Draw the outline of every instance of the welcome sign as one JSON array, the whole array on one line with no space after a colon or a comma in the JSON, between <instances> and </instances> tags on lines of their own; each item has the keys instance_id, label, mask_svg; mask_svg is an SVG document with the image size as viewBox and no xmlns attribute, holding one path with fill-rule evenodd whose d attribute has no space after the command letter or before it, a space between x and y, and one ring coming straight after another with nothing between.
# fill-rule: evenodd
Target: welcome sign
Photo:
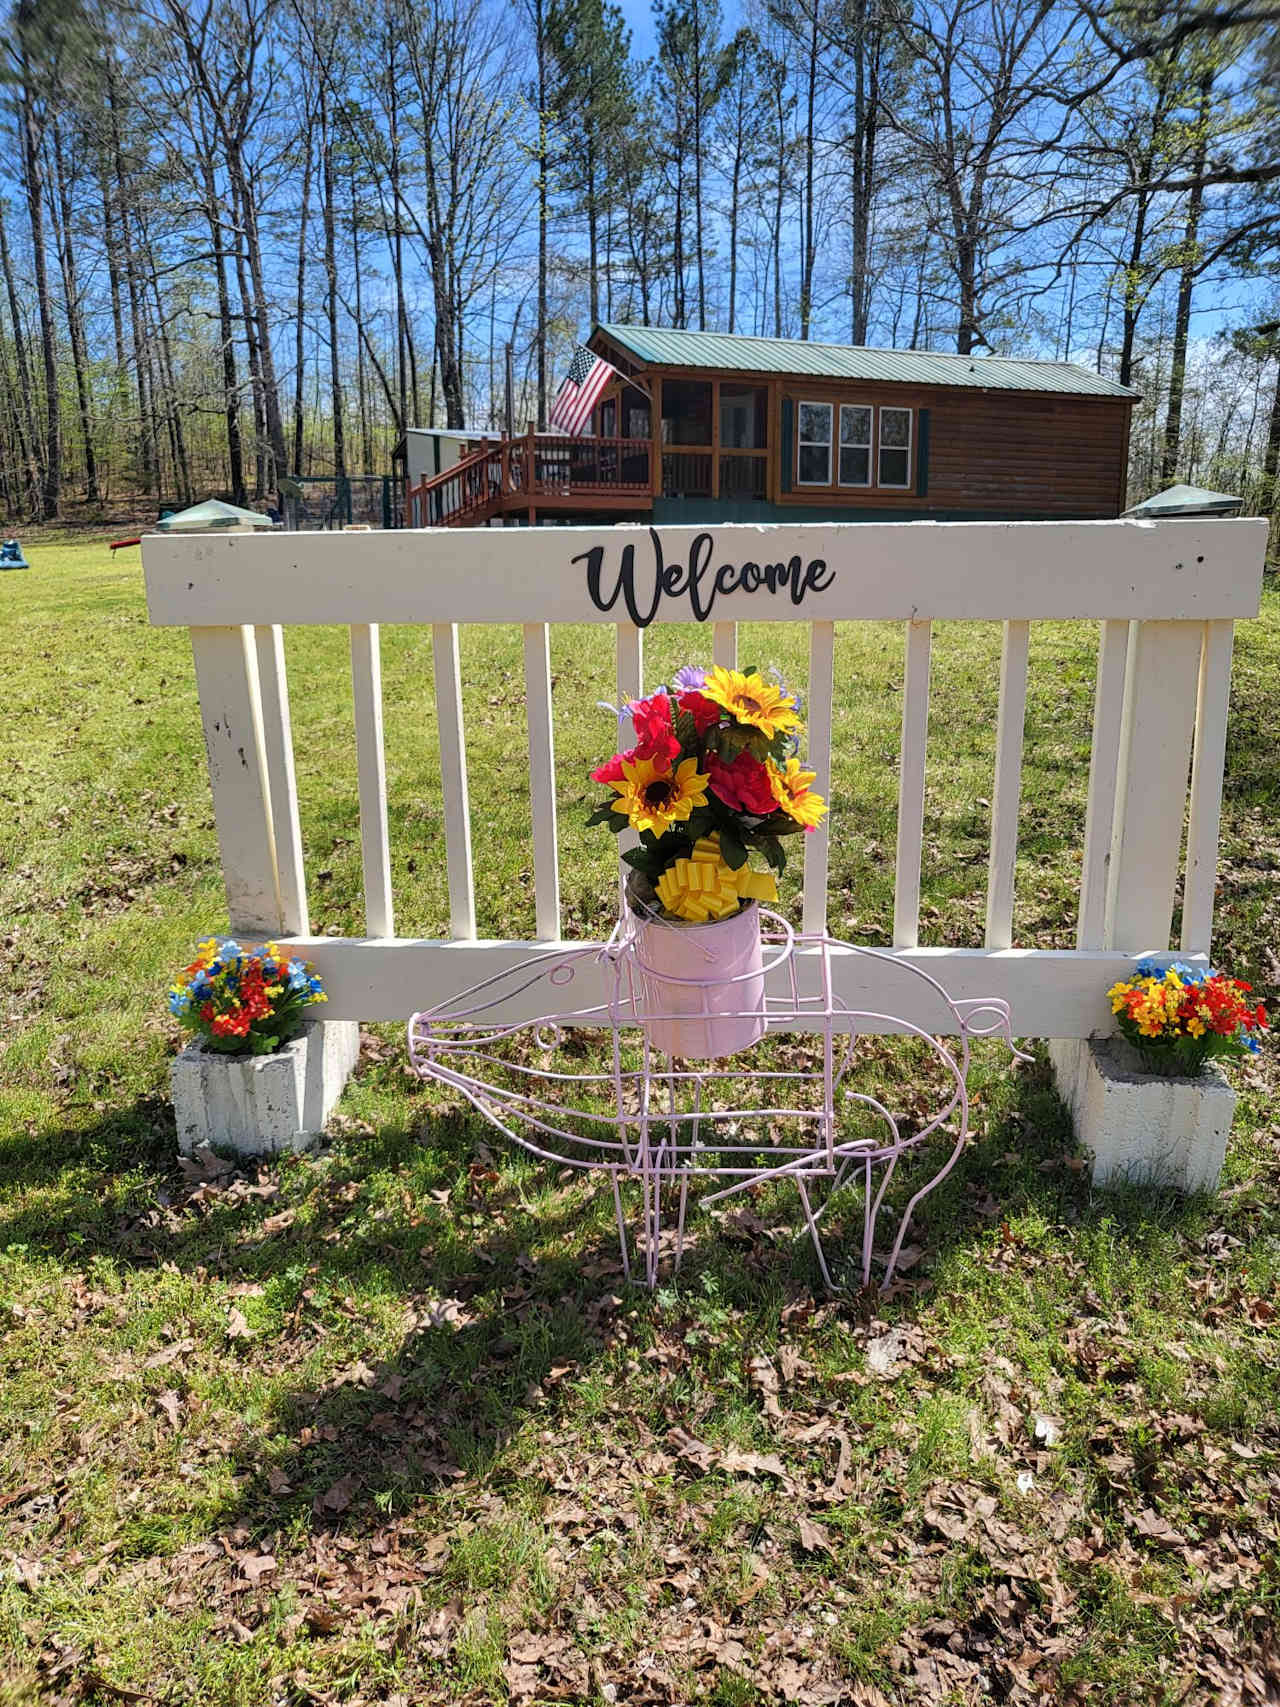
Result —
<instances>
[{"instance_id":1,"label":"welcome sign","mask_svg":"<svg viewBox=\"0 0 1280 1707\"><path fill-rule=\"evenodd\" d=\"M571 559L585 565L587 595L598 612L613 612L620 598L632 624L644 629L656 618L663 600L687 601L688 614L700 623L711 619L718 596L739 592L789 595L791 606L800 607L809 592L822 593L833 585L837 574L824 557L794 553L785 560L759 563L750 559L723 561L713 568L717 554L714 536L707 531L696 534L685 561L667 558L659 531L650 527L651 557L638 567L634 542L613 548L597 543ZM662 614L670 621L674 613L665 610Z\"/></svg>"}]
</instances>

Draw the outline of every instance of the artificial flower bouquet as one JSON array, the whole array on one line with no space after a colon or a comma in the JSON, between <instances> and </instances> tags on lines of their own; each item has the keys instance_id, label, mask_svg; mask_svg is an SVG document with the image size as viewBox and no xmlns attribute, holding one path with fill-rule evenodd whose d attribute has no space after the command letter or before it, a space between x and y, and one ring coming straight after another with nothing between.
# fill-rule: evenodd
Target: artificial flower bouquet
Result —
<instances>
[{"instance_id":1,"label":"artificial flower bouquet","mask_svg":"<svg viewBox=\"0 0 1280 1707\"><path fill-rule=\"evenodd\" d=\"M1113 1013L1118 1016L1121 1034L1133 1045L1151 1072L1191 1076L1197 1075L1211 1058L1238 1058L1259 1051L1260 1033L1268 1027L1263 1005L1246 1001L1252 986L1218 972L1175 962L1166 969L1144 960L1130 979L1116 983L1109 992Z\"/></svg>"},{"instance_id":2,"label":"artificial flower bouquet","mask_svg":"<svg viewBox=\"0 0 1280 1707\"><path fill-rule=\"evenodd\" d=\"M258 950L244 949L233 940L211 938L199 944L196 957L169 989L170 1010L186 1028L199 1034L210 1048L223 1054L269 1054L298 1035L302 1027L305 1007L328 1000L311 963L288 957L271 941Z\"/></svg>"},{"instance_id":3,"label":"artificial flower bouquet","mask_svg":"<svg viewBox=\"0 0 1280 1707\"><path fill-rule=\"evenodd\" d=\"M804 730L798 697L777 680L768 680L753 668L740 671L716 667L706 670L685 666L671 684L625 706L635 730L635 745L591 772L592 779L613 789L613 797L597 806L588 821L617 833L630 826L641 840L621 856L634 870L629 893L649 911L673 920L701 923L729 918L752 902L777 900L776 876L785 868L784 836L816 828L826 811L825 801L811 788L817 774L804 768L798 753Z\"/></svg>"}]
</instances>

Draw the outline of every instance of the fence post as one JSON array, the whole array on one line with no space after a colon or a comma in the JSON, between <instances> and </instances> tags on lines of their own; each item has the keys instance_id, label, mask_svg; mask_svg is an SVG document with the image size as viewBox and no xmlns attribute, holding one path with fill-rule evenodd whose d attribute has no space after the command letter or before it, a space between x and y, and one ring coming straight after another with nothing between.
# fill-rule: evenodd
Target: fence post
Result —
<instances>
[{"instance_id":1,"label":"fence post","mask_svg":"<svg viewBox=\"0 0 1280 1707\"><path fill-rule=\"evenodd\" d=\"M220 854L232 932L265 938L281 933L285 924L280 897L253 629L246 626L192 627L191 637Z\"/></svg>"}]
</instances>

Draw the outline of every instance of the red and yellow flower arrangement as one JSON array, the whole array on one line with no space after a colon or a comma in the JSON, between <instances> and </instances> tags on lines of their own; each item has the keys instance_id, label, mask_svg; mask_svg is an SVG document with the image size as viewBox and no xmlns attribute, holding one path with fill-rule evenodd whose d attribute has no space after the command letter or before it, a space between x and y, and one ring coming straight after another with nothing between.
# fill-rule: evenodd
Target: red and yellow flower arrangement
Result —
<instances>
[{"instance_id":1,"label":"red and yellow flower arrangement","mask_svg":"<svg viewBox=\"0 0 1280 1707\"><path fill-rule=\"evenodd\" d=\"M1263 1005L1247 1001L1252 986L1226 975L1176 962L1165 969L1151 962L1140 962L1134 976L1113 986L1109 992L1113 1013L1118 1017L1121 1033L1138 1051L1151 1071L1195 1076L1209 1059L1240 1057L1258 1052L1267 1021Z\"/></svg>"},{"instance_id":2,"label":"red and yellow flower arrangement","mask_svg":"<svg viewBox=\"0 0 1280 1707\"><path fill-rule=\"evenodd\" d=\"M169 1007L184 1027L201 1035L208 1047L223 1054L268 1054L299 1034L306 1006L328 1000L312 964L286 955L272 942L257 950L242 949L234 940L210 938L198 945L196 958L169 988Z\"/></svg>"},{"instance_id":3,"label":"red and yellow flower arrangement","mask_svg":"<svg viewBox=\"0 0 1280 1707\"><path fill-rule=\"evenodd\" d=\"M634 869L633 894L653 911L695 923L728 918L752 900L777 900L776 876L785 868L784 836L817 827L828 808L812 787L817 774L803 768L798 751L804 731L798 698L780 682L767 679L753 668L740 671L716 667L706 671L688 666L677 673L672 686L626 705L635 733L635 745L591 772L592 779L613 789L613 797L597 805L588 821L617 833L630 826L641 840L621 856Z\"/></svg>"}]
</instances>

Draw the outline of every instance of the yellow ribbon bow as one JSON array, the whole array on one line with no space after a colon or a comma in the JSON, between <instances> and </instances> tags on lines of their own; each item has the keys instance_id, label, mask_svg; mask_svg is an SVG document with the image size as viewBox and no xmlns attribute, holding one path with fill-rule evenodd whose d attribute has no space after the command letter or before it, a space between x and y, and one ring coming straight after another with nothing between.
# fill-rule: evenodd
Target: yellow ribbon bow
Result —
<instances>
[{"instance_id":1,"label":"yellow ribbon bow","mask_svg":"<svg viewBox=\"0 0 1280 1707\"><path fill-rule=\"evenodd\" d=\"M773 901L777 900L777 886L773 874L753 872L745 863L734 872L725 862L720 852L718 833L696 841L691 857L678 859L660 877L656 886L658 896L667 912L693 923L724 919L737 912L744 900Z\"/></svg>"}]
</instances>

